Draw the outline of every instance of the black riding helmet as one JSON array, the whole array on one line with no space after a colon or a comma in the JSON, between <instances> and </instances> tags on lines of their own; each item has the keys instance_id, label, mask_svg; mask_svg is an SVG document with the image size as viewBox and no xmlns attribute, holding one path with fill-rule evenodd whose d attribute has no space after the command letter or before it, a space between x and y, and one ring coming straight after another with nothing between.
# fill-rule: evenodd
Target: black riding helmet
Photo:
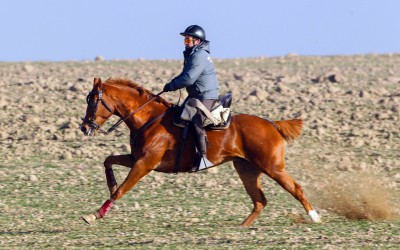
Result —
<instances>
[{"instance_id":1,"label":"black riding helmet","mask_svg":"<svg viewBox=\"0 0 400 250\"><path fill-rule=\"evenodd\" d=\"M188 27L187 27L184 32L183 32L179 34L183 36L187 35L192 36L201 40L202 41L206 41L206 37L205 32L203 28L197 25L192 25Z\"/></svg>"}]
</instances>

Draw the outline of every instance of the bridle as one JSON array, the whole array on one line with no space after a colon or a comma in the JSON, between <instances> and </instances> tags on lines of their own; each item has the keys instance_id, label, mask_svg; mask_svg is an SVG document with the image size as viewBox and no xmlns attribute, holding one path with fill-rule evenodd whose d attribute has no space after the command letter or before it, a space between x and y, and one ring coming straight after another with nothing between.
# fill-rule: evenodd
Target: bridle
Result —
<instances>
[{"instance_id":1,"label":"bridle","mask_svg":"<svg viewBox=\"0 0 400 250\"><path fill-rule=\"evenodd\" d=\"M92 97L97 93L94 91L89 92L89 93L86 98L87 103L90 107L94 107L94 112L92 117L88 119L82 118L82 121L89 124L90 129L87 135L90 135L92 131L96 131L97 130L106 135L110 134L113 131L123 122L127 120L130 116L136 113L142 109L151 102L153 101L161 95L165 91L162 91L153 97L135 110L129 113L126 117L122 118L121 118L112 126L107 130L103 130L99 124L98 124L94 121L94 117L96 117L97 110L100 103L104 105L107 110L111 113L114 114L114 112L105 101L102 97L102 88L101 88L98 93L98 98L96 102L95 103L90 100L94 99Z\"/></svg>"},{"instance_id":2,"label":"bridle","mask_svg":"<svg viewBox=\"0 0 400 250\"><path fill-rule=\"evenodd\" d=\"M105 106L107 110L113 114L114 113L109 106L102 97L102 90L101 88L98 94L98 98L96 102L93 102L93 96L97 93L94 91L89 92L89 93L86 98L86 101L89 106L90 107L94 108L93 116L92 117L88 119L84 118L82 118L82 121L88 123L90 128L88 135L90 135L91 131L98 130L103 133L106 134L107 132L102 129L101 128L99 124L98 124L94 121L94 117L96 117L96 115L98 108L100 102Z\"/></svg>"}]
</instances>

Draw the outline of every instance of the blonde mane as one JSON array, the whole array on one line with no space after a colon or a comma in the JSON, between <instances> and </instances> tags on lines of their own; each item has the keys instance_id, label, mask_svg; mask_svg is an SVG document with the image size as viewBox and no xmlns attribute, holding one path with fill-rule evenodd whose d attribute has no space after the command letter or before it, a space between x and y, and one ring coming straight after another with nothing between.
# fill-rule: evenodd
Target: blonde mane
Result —
<instances>
[{"instance_id":1,"label":"blonde mane","mask_svg":"<svg viewBox=\"0 0 400 250\"><path fill-rule=\"evenodd\" d=\"M124 86L135 89L137 90L140 96L145 95L150 99L156 96L156 95L151 92L151 91L128 79L116 78L117 79L109 78L105 83L105 84L121 86ZM159 96L158 96L155 101L159 103L161 103L169 107L170 105L171 107L171 103L167 101L163 98Z\"/></svg>"}]
</instances>

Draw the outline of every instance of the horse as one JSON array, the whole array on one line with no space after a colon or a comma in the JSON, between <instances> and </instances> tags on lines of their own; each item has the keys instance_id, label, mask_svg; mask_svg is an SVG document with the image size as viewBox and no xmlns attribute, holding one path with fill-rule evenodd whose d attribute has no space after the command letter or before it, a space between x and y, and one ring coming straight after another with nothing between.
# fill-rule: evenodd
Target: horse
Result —
<instances>
[{"instance_id":1,"label":"horse","mask_svg":"<svg viewBox=\"0 0 400 250\"><path fill-rule=\"evenodd\" d=\"M100 78L94 78L93 87L87 97L87 104L86 113L80 128L85 135L92 136L99 132L108 134L121 123L125 123L130 130L130 139L131 153L122 155L110 155L104 160L105 173L110 196L99 209L94 212L80 217L90 225L102 218L109 212L115 202L122 198L138 181L152 171L156 171L165 173L190 172L195 160L195 147L194 136L188 136L186 144L178 158L178 147L184 129L173 124L173 119L181 112L172 104L160 96L162 92L156 95L138 84L126 79L109 79L103 83ZM260 184L260 178L264 173L275 181L301 203L313 222L317 223L322 221L306 197L301 186L285 171L284 154L285 141L290 142L300 136L303 121L299 119L271 121L250 114L236 114L231 117L230 126L224 130L218 130L206 129L208 141L207 158L216 166L231 161L253 203L253 210L240 225L246 227L251 225L267 205L267 201ZM121 165L131 169L123 182L118 186L112 168L114 164ZM120 117L119 121L106 132L101 126L113 115Z\"/></svg>"}]
</instances>

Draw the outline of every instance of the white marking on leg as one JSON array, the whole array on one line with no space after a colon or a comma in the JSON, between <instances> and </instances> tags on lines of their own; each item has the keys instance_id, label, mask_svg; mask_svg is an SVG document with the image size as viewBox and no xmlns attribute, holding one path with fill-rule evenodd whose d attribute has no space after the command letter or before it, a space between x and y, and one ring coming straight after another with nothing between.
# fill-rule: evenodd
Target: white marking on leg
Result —
<instances>
[{"instance_id":1,"label":"white marking on leg","mask_svg":"<svg viewBox=\"0 0 400 250\"><path fill-rule=\"evenodd\" d=\"M320 217L316 211L314 210L310 210L308 213L308 214L311 218L313 222L318 223L322 222L321 221Z\"/></svg>"}]
</instances>

